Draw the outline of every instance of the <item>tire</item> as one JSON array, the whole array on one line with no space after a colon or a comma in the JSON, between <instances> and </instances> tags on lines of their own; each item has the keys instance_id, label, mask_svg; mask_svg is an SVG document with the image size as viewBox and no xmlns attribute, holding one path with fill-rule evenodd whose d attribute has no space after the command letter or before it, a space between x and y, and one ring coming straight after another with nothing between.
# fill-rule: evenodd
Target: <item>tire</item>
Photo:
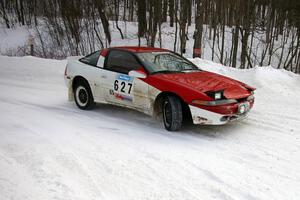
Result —
<instances>
[{"instance_id":1,"label":"tire","mask_svg":"<svg viewBox=\"0 0 300 200\"><path fill-rule=\"evenodd\" d=\"M180 129L182 125L182 105L180 99L174 96L167 96L163 101L162 105L163 117L164 127L165 125L166 130L171 131L176 131Z\"/></svg>"},{"instance_id":2,"label":"tire","mask_svg":"<svg viewBox=\"0 0 300 200\"><path fill-rule=\"evenodd\" d=\"M94 100L89 86L88 83L82 81L75 85L74 90L74 97L76 104L80 109L85 110L91 109L94 104Z\"/></svg>"}]
</instances>

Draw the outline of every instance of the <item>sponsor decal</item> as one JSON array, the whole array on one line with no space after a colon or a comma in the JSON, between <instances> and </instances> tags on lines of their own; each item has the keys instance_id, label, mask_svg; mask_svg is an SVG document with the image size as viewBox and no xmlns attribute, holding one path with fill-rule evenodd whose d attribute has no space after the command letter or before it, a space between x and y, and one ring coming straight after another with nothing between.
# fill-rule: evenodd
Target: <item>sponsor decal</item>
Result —
<instances>
[{"instance_id":1,"label":"sponsor decal","mask_svg":"<svg viewBox=\"0 0 300 200\"><path fill-rule=\"evenodd\" d=\"M133 78L133 77L126 75L122 74L118 74L120 75L117 75L117 79L120 80L128 82L132 82Z\"/></svg>"},{"instance_id":2,"label":"sponsor decal","mask_svg":"<svg viewBox=\"0 0 300 200\"><path fill-rule=\"evenodd\" d=\"M116 99L122 100L123 102L123 100L127 101L132 102L132 100L133 100L131 96L123 95L125 94L116 93L113 95L117 98Z\"/></svg>"},{"instance_id":3,"label":"sponsor decal","mask_svg":"<svg viewBox=\"0 0 300 200\"><path fill-rule=\"evenodd\" d=\"M110 95L114 95L114 90L110 89L109 91Z\"/></svg>"}]
</instances>

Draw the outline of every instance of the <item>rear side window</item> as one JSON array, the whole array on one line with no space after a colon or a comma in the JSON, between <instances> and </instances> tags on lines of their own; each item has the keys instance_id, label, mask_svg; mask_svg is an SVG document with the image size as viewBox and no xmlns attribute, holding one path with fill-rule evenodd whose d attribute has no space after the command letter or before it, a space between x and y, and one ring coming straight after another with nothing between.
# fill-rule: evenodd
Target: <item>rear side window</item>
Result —
<instances>
[{"instance_id":1,"label":"rear side window","mask_svg":"<svg viewBox=\"0 0 300 200\"><path fill-rule=\"evenodd\" d=\"M139 69L141 66L134 56L128 52L116 50L111 50L108 55L108 56L105 68L109 70L121 73L128 74L129 71Z\"/></svg>"},{"instance_id":2,"label":"rear side window","mask_svg":"<svg viewBox=\"0 0 300 200\"><path fill-rule=\"evenodd\" d=\"M97 51L93 53L88 55L85 57L80 59L81 62L85 63L90 65L97 66L98 59L100 54L100 51Z\"/></svg>"}]
</instances>

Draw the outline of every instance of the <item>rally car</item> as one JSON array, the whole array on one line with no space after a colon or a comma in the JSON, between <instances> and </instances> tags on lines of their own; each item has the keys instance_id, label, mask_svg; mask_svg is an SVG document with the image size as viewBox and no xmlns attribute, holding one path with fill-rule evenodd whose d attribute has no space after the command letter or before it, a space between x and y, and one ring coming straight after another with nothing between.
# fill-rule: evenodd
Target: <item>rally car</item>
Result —
<instances>
[{"instance_id":1,"label":"rally car","mask_svg":"<svg viewBox=\"0 0 300 200\"><path fill-rule=\"evenodd\" d=\"M245 117L254 104L254 92L255 88L243 83L221 75L199 69L196 65L183 57L171 51L159 48L139 47L126 46L128 47L115 47L101 50L81 58L71 58L68 62L65 71L65 81L68 88L68 96L70 101L75 100L76 104L79 108L84 110L92 108L95 102L111 104L129 108L137 110L152 116L161 116L166 129L170 131L178 130L182 125L183 119L190 117L194 124L201 124L218 125L225 124L234 120Z\"/></svg>"}]
</instances>

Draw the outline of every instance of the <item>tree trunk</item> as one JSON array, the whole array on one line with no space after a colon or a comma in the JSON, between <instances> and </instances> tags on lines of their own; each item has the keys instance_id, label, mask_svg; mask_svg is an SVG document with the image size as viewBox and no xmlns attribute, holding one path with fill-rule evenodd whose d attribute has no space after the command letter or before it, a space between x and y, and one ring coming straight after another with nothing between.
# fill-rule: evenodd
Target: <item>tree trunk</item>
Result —
<instances>
[{"instance_id":1,"label":"tree trunk","mask_svg":"<svg viewBox=\"0 0 300 200\"><path fill-rule=\"evenodd\" d=\"M104 11L105 10L104 3L102 0L94 0L94 4L95 3L98 10L98 11L102 24L106 37L107 40L109 45L110 45L111 41L111 36L109 28L109 23L106 15Z\"/></svg>"},{"instance_id":2,"label":"tree trunk","mask_svg":"<svg viewBox=\"0 0 300 200\"><path fill-rule=\"evenodd\" d=\"M174 25L174 0L169 0L169 11L170 23L170 27L173 27Z\"/></svg>"},{"instance_id":3,"label":"tree trunk","mask_svg":"<svg viewBox=\"0 0 300 200\"><path fill-rule=\"evenodd\" d=\"M146 13L146 4L145 0L139 0L137 1L138 7L138 12L137 10L138 18L138 37L143 37L145 34L147 30L147 26Z\"/></svg>"},{"instance_id":4,"label":"tree trunk","mask_svg":"<svg viewBox=\"0 0 300 200\"><path fill-rule=\"evenodd\" d=\"M193 55L194 59L195 57L199 57L201 58L202 41L203 23L203 10L204 4L203 0L197 0L196 3L197 10L196 15L196 20L195 24L196 28L194 34L194 42Z\"/></svg>"}]
</instances>

